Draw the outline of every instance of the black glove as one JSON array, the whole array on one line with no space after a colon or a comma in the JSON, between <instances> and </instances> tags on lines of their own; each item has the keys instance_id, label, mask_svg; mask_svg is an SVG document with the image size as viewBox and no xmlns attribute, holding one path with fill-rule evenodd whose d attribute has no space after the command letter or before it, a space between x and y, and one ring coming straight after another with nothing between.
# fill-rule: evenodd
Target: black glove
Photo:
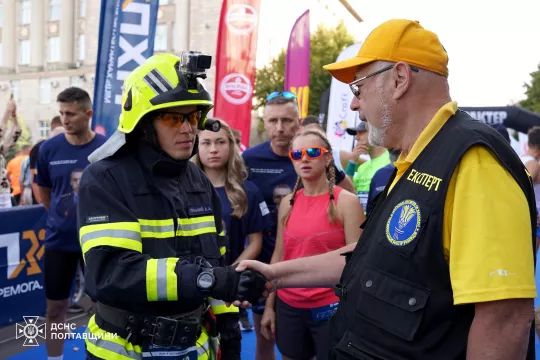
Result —
<instances>
[{"instance_id":1,"label":"black glove","mask_svg":"<svg viewBox=\"0 0 540 360\"><path fill-rule=\"evenodd\" d=\"M203 292L197 287L197 277L201 270L201 266L199 264L183 263L178 263L176 271L177 272L179 288L178 291L179 297L185 299L189 301L202 301L205 296Z\"/></svg>"},{"instance_id":2,"label":"black glove","mask_svg":"<svg viewBox=\"0 0 540 360\"><path fill-rule=\"evenodd\" d=\"M240 277L240 273L235 271L235 267L231 266L225 267L217 267L213 268L213 272L215 279L215 283L213 287L210 292L210 296L216 299L221 300L227 302L232 302L238 299L237 295L238 293L238 285Z\"/></svg>"},{"instance_id":3,"label":"black glove","mask_svg":"<svg viewBox=\"0 0 540 360\"><path fill-rule=\"evenodd\" d=\"M265 286L267 281L265 277L259 272L252 270L245 270L240 273L240 277L238 285L238 290L237 299L241 301L247 301L252 304L256 304L261 298L266 287Z\"/></svg>"}]
</instances>

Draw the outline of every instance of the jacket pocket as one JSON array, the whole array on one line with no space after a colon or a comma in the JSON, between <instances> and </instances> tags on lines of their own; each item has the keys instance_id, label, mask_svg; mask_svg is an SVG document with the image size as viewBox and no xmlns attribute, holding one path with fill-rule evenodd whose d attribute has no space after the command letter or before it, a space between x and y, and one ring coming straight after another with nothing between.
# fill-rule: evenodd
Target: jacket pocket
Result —
<instances>
[{"instance_id":1,"label":"jacket pocket","mask_svg":"<svg viewBox=\"0 0 540 360\"><path fill-rule=\"evenodd\" d=\"M361 345L356 343L352 338L349 333L345 333L345 334L339 342L332 351L331 358L333 360L382 360L385 358L377 356L373 354L368 350L364 349Z\"/></svg>"},{"instance_id":2,"label":"jacket pocket","mask_svg":"<svg viewBox=\"0 0 540 360\"><path fill-rule=\"evenodd\" d=\"M375 326L384 330L398 337L408 341L412 341L421 323L430 294L430 290L408 281L387 273L373 269L368 268L363 274L360 280L360 295L356 307L357 312L364 318Z\"/></svg>"}]
</instances>

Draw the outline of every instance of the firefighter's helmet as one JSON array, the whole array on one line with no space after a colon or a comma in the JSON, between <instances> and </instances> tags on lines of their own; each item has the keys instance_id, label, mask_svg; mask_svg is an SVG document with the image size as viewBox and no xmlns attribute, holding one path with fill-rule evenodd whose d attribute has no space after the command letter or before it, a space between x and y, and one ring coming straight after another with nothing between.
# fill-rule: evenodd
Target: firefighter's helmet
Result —
<instances>
[{"instance_id":1,"label":"firefighter's helmet","mask_svg":"<svg viewBox=\"0 0 540 360\"><path fill-rule=\"evenodd\" d=\"M210 95L199 80L200 75L187 67L189 61L194 61L188 56L179 57L175 55L166 53L160 53L149 58L126 78L123 85L124 89L121 102L122 108L118 126L118 130L124 133L130 133L144 116L153 111L166 108L181 106L197 106L202 112L199 129L204 129L208 111L213 107ZM196 53L195 56L204 56Z\"/></svg>"},{"instance_id":2,"label":"firefighter's helmet","mask_svg":"<svg viewBox=\"0 0 540 360\"><path fill-rule=\"evenodd\" d=\"M117 131L99 148L94 151L89 157L90 162L94 162L112 155L118 151L126 142L126 134L131 133L146 114L156 110L181 106L196 106L201 112L201 117L197 128L215 131L219 131L220 127L219 121L215 121L207 118L207 114L214 106L210 95L205 88L199 78L206 78L205 72L210 66L211 57L197 52L183 52L181 56L165 53L156 54L149 58L145 62L130 73L123 83L122 108Z\"/></svg>"}]
</instances>

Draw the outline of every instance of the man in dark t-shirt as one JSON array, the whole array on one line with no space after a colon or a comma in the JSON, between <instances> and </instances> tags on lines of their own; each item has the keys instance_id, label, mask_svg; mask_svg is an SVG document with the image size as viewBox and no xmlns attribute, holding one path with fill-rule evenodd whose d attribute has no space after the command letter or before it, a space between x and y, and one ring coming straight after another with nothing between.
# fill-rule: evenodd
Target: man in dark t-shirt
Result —
<instances>
[{"instance_id":1,"label":"man in dark t-shirt","mask_svg":"<svg viewBox=\"0 0 540 360\"><path fill-rule=\"evenodd\" d=\"M60 115L65 132L42 143L38 153L36 182L38 186L38 198L48 211L46 230L44 264L45 289L47 300L47 327L50 335L51 324L63 324L67 310L70 291L79 263L82 263L82 256L78 238L76 215L76 186L75 179L89 163L87 158L96 149L105 142L103 135L95 134L89 127L89 122L92 115L92 106L88 93L80 88L72 87L64 90L57 97ZM48 336L47 341L48 357L61 357L63 352L63 336Z\"/></svg>"},{"instance_id":2,"label":"man in dark t-shirt","mask_svg":"<svg viewBox=\"0 0 540 360\"><path fill-rule=\"evenodd\" d=\"M36 182L37 166L37 162L38 158L39 150L41 146L46 140L40 140L31 148L29 156L29 168L31 176L31 185L32 189L33 203L41 203L40 199L38 199L38 186ZM51 119L50 126L49 139L64 132L61 121L60 116L56 115Z\"/></svg>"}]
</instances>

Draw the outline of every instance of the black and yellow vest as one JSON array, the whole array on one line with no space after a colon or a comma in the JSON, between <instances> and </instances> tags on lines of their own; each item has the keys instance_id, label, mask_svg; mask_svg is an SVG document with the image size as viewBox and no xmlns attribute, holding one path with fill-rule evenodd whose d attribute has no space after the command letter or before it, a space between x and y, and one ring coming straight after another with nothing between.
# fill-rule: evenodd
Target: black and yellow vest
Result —
<instances>
[{"instance_id":1,"label":"black and yellow vest","mask_svg":"<svg viewBox=\"0 0 540 360\"><path fill-rule=\"evenodd\" d=\"M387 186L365 224L364 231L355 250L347 256L347 263L336 291L341 298L340 307L332 321L333 359L465 359L468 333L474 314L474 304L454 306L448 263L444 258L442 236L444 206L449 183L455 168L466 151L474 145L482 145L489 149L514 178L528 199L532 229L536 228L536 210L532 185L520 160L503 138L491 128L473 120L462 111L458 111L442 128L398 181L389 194ZM532 250L535 240L533 232L530 237Z\"/></svg>"}]
</instances>

